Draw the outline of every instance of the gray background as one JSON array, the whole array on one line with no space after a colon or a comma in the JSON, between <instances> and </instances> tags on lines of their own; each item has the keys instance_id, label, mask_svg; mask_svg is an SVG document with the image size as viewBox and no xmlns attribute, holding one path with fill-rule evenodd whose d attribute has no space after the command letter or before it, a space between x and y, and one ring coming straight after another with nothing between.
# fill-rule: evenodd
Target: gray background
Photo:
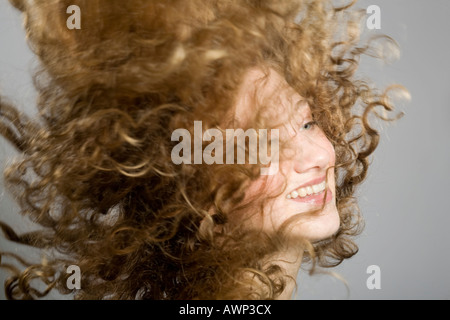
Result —
<instances>
[{"instance_id":1,"label":"gray background","mask_svg":"<svg viewBox=\"0 0 450 320\"><path fill-rule=\"evenodd\" d=\"M323 274L310 277L302 270L299 275L299 288L295 299L450 299L450 231L450 211L448 206L450 171L450 62L450 1L446 0L375 0L358 2L358 7L366 8L373 3L381 8L381 32L391 36L400 44L401 58L388 66L372 59L363 59L362 63L368 63L361 70L362 75L368 75L381 87L398 82L407 87L413 100L398 104L399 110L405 112L405 116L395 124L383 125L380 145L374 157L368 177L358 192L361 209L366 222L365 230L357 239L360 250L358 254L330 271L334 271L347 282L348 287L335 277ZM30 77L34 59L26 44L20 15L10 7L6 0L0 0L0 92L22 107L26 113L33 115L35 94ZM24 232L31 224L15 214L16 206L0 185L0 218ZM369 290L365 284L369 275L366 271L369 265L378 265L381 271L381 289ZM0 140L0 161L3 168L14 154L4 140ZM0 238L0 250L10 250L31 255L35 253L13 245ZM0 270L0 282L4 281L6 274ZM6 298L2 290L0 299ZM49 298L59 298L54 294Z\"/></svg>"}]
</instances>

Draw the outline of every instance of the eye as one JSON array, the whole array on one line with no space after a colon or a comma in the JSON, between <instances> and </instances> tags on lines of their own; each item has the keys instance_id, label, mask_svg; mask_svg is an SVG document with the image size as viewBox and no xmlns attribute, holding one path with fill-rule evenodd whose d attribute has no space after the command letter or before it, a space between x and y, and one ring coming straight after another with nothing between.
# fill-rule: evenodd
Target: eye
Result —
<instances>
[{"instance_id":1,"label":"eye","mask_svg":"<svg viewBox=\"0 0 450 320\"><path fill-rule=\"evenodd\" d=\"M314 128L317 124L317 122L315 121L310 121L308 122L301 127L301 130L310 130Z\"/></svg>"}]
</instances>

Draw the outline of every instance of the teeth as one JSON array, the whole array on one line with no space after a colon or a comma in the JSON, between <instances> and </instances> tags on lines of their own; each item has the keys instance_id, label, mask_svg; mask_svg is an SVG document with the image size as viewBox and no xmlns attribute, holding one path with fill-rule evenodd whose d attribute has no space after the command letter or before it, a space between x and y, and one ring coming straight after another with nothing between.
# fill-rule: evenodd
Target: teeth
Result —
<instances>
[{"instance_id":1,"label":"teeth","mask_svg":"<svg viewBox=\"0 0 450 320\"><path fill-rule=\"evenodd\" d=\"M299 191L299 196L301 197L305 197L307 194L306 190L304 188L300 188Z\"/></svg>"},{"instance_id":2,"label":"teeth","mask_svg":"<svg viewBox=\"0 0 450 320\"><path fill-rule=\"evenodd\" d=\"M314 193L318 193L320 190L320 185L314 185L313 184L312 189Z\"/></svg>"},{"instance_id":3,"label":"teeth","mask_svg":"<svg viewBox=\"0 0 450 320\"><path fill-rule=\"evenodd\" d=\"M324 180L322 183L297 189L298 190L293 191L289 194L287 196L288 199L294 199L298 197L302 198L314 194L318 194L322 192L326 189L326 184Z\"/></svg>"}]
</instances>

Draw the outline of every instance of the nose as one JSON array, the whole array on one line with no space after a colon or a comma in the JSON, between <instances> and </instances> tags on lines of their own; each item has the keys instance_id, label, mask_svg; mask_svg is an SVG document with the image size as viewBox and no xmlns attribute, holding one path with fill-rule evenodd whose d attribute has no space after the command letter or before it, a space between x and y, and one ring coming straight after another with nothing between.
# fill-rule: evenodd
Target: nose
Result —
<instances>
[{"instance_id":1,"label":"nose","mask_svg":"<svg viewBox=\"0 0 450 320\"><path fill-rule=\"evenodd\" d=\"M308 135L297 135L295 138L295 142L294 149L295 147L294 170L298 173L303 173L311 171L324 171L330 166L334 165L334 149L329 140L323 135L306 136Z\"/></svg>"}]
</instances>

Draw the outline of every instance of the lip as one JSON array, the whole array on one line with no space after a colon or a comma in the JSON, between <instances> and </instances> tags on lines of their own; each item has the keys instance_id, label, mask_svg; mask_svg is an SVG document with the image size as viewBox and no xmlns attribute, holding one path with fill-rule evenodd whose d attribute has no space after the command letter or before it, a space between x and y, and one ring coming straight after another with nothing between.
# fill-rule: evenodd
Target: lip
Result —
<instances>
[{"instance_id":1,"label":"lip","mask_svg":"<svg viewBox=\"0 0 450 320\"><path fill-rule=\"evenodd\" d=\"M301 188L318 184L324 181L325 181L326 177L325 175L319 178L314 179L304 184L297 187L289 192L290 193Z\"/></svg>"}]
</instances>

